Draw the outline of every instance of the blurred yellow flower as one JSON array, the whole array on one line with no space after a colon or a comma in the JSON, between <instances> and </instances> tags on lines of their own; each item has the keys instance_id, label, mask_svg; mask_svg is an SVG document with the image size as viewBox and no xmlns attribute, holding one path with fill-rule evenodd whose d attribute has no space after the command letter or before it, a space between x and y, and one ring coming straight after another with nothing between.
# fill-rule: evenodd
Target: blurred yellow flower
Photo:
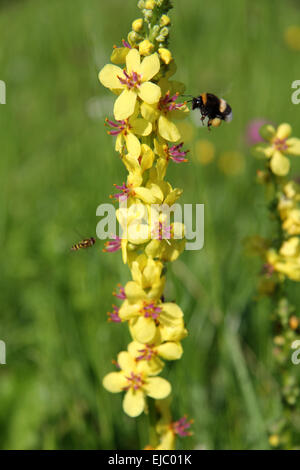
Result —
<instances>
[{"instance_id":1,"label":"blurred yellow flower","mask_svg":"<svg viewBox=\"0 0 300 470\"><path fill-rule=\"evenodd\" d=\"M194 153L196 161L200 162L201 164L206 165L210 163L214 160L215 156L215 147L213 143L206 139L201 139L196 141L195 145L195 149Z\"/></svg>"},{"instance_id":2,"label":"blurred yellow flower","mask_svg":"<svg viewBox=\"0 0 300 470\"><path fill-rule=\"evenodd\" d=\"M300 139L296 138L291 138L292 129L290 125L285 123L279 125L276 130L271 124L267 124L262 127L260 132L262 136L267 143L261 143L253 147L254 155L262 155L270 160L270 168L273 173L279 176L284 176L288 174L290 169L290 160L284 155L300 155Z\"/></svg>"},{"instance_id":3,"label":"blurred yellow flower","mask_svg":"<svg viewBox=\"0 0 300 470\"><path fill-rule=\"evenodd\" d=\"M234 176L240 174L244 171L245 167L245 161L244 156L241 152L237 151L226 151L228 152L223 152L220 156L218 160L218 166L221 171L226 175L230 176Z\"/></svg>"},{"instance_id":4,"label":"blurred yellow flower","mask_svg":"<svg viewBox=\"0 0 300 470\"><path fill-rule=\"evenodd\" d=\"M300 26L298 26L292 25L287 28L284 33L284 39L287 46L291 49L296 51L300 51Z\"/></svg>"}]
</instances>

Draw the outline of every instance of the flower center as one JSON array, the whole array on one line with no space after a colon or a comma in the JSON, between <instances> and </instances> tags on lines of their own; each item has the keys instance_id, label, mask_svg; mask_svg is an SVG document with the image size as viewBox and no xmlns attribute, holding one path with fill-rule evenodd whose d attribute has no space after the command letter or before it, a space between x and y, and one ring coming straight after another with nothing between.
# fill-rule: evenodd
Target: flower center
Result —
<instances>
[{"instance_id":1,"label":"flower center","mask_svg":"<svg viewBox=\"0 0 300 470\"><path fill-rule=\"evenodd\" d=\"M132 89L136 89L140 87L141 83L141 75L134 71L130 74L129 75L125 69L123 71L123 77L118 76L118 78L121 84L126 86L128 90Z\"/></svg>"},{"instance_id":2,"label":"flower center","mask_svg":"<svg viewBox=\"0 0 300 470\"><path fill-rule=\"evenodd\" d=\"M155 320L157 320L159 317L161 311L162 311L161 307L158 307L155 302L150 302L152 303L144 303L144 305L141 312L145 318L151 318Z\"/></svg>"},{"instance_id":3,"label":"flower center","mask_svg":"<svg viewBox=\"0 0 300 470\"><path fill-rule=\"evenodd\" d=\"M180 109L184 106L184 103L176 103L176 99L177 99L179 94L178 92L176 93L172 96L170 95L170 91L168 91L165 95L165 96L161 98L158 104L158 108L165 114L169 112L174 111Z\"/></svg>"},{"instance_id":4,"label":"flower center","mask_svg":"<svg viewBox=\"0 0 300 470\"><path fill-rule=\"evenodd\" d=\"M157 355L157 352L153 349L154 345L153 344L151 345L146 344L144 349L137 350L142 354L140 356L136 357L136 361L143 360L145 360L150 361L153 357Z\"/></svg>"},{"instance_id":5,"label":"flower center","mask_svg":"<svg viewBox=\"0 0 300 470\"><path fill-rule=\"evenodd\" d=\"M131 372L129 377L126 377L128 384L124 389L126 391L130 389L137 390L141 388L144 384L145 383L142 377L142 373L136 374L132 372Z\"/></svg>"},{"instance_id":6,"label":"flower center","mask_svg":"<svg viewBox=\"0 0 300 470\"><path fill-rule=\"evenodd\" d=\"M273 142L273 147L274 145L275 149L281 152L283 152L287 151L288 147L287 142L286 144L286 139L282 139L276 138Z\"/></svg>"}]
</instances>

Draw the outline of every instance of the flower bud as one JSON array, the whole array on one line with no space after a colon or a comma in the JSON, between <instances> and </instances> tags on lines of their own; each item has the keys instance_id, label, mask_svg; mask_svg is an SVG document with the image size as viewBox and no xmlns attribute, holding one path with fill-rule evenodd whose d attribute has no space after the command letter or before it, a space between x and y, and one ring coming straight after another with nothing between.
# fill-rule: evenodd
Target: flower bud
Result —
<instances>
[{"instance_id":1,"label":"flower bud","mask_svg":"<svg viewBox=\"0 0 300 470\"><path fill-rule=\"evenodd\" d=\"M166 26L170 24L170 18L166 15L165 14L163 15L162 16L160 20L160 26Z\"/></svg>"},{"instance_id":2,"label":"flower bud","mask_svg":"<svg viewBox=\"0 0 300 470\"><path fill-rule=\"evenodd\" d=\"M139 51L141 55L146 56L150 55L152 52L154 48L154 46L147 38L140 43L139 44Z\"/></svg>"},{"instance_id":3,"label":"flower bud","mask_svg":"<svg viewBox=\"0 0 300 470\"><path fill-rule=\"evenodd\" d=\"M133 21L132 25L132 29L134 32L138 32L142 30L143 26L143 19L141 18L139 18L134 21Z\"/></svg>"},{"instance_id":4,"label":"flower bud","mask_svg":"<svg viewBox=\"0 0 300 470\"><path fill-rule=\"evenodd\" d=\"M145 8L151 10L153 10L154 9L156 5L156 1L154 0L146 0L145 4Z\"/></svg>"},{"instance_id":5,"label":"flower bud","mask_svg":"<svg viewBox=\"0 0 300 470\"><path fill-rule=\"evenodd\" d=\"M128 35L128 41L130 44L131 45L135 45L138 40L140 37L135 31L131 31Z\"/></svg>"},{"instance_id":6,"label":"flower bud","mask_svg":"<svg viewBox=\"0 0 300 470\"><path fill-rule=\"evenodd\" d=\"M164 48L159 48L158 51L159 54L161 59L164 63L168 65L173 59L171 52L168 49Z\"/></svg>"}]
</instances>

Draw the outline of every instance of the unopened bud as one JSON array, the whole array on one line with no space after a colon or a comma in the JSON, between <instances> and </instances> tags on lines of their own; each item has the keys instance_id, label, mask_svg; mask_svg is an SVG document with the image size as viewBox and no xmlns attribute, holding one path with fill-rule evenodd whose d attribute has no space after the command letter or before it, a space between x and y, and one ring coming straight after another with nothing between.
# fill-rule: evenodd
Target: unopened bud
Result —
<instances>
[{"instance_id":1,"label":"unopened bud","mask_svg":"<svg viewBox=\"0 0 300 470\"><path fill-rule=\"evenodd\" d=\"M141 55L146 56L151 54L154 48L154 45L147 39L146 39L140 43L139 44L139 51Z\"/></svg>"},{"instance_id":2,"label":"unopened bud","mask_svg":"<svg viewBox=\"0 0 300 470\"><path fill-rule=\"evenodd\" d=\"M134 20L132 24L132 28L134 32L140 32L143 27L143 19L141 18L137 18L139 19Z\"/></svg>"},{"instance_id":3,"label":"unopened bud","mask_svg":"<svg viewBox=\"0 0 300 470\"><path fill-rule=\"evenodd\" d=\"M156 1L154 0L146 0L145 4L145 8L151 10L153 10L154 9L156 5Z\"/></svg>"},{"instance_id":4,"label":"unopened bud","mask_svg":"<svg viewBox=\"0 0 300 470\"><path fill-rule=\"evenodd\" d=\"M159 48L158 51L159 54L161 59L164 63L168 65L173 59L171 52L166 48Z\"/></svg>"},{"instance_id":5,"label":"unopened bud","mask_svg":"<svg viewBox=\"0 0 300 470\"><path fill-rule=\"evenodd\" d=\"M160 20L160 26L166 26L170 24L170 18L166 15L165 14L163 15L162 16Z\"/></svg>"}]
</instances>

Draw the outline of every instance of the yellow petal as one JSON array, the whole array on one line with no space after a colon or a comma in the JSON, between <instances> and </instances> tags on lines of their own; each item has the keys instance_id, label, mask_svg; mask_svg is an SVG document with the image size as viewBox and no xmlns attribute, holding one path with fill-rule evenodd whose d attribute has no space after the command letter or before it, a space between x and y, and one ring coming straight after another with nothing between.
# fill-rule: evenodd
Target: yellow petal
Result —
<instances>
[{"instance_id":1,"label":"yellow petal","mask_svg":"<svg viewBox=\"0 0 300 470\"><path fill-rule=\"evenodd\" d=\"M284 156L281 152L277 151L276 151L271 159L270 163L270 167L273 173L279 176L284 176L288 174L290 167L290 162L288 158Z\"/></svg>"},{"instance_id":2,"label":"yellow petal","mask_svg":"<svg viewBox=\"0 0 300 470\"><path fill-rule=\"evenodd\" d=\"M280 125L279 126L276 133L276 137L280 139L285 139L289 137L292 131L292 130L291 126L287 123L284 123Z\"/></svg>"},{"instance_id":3,"label":"yellow petal","mask_svg":"<svg viewBox=\"0 0 300 470\"><path fill-rule=\"evenodd\" d=\"M144 410L145 406L145 399L143 391L139 389L140 390L133 390L130 388L126 393L123 400L123 409L126 414L131 417L136 417L140 415Z\"/></svg>"},{"instance_id":4,"label":"yellow petal","mask_svg":"<svg viewBox=\"0 0 300 470\"><path fill-rule=\"evenodd\" d=\"M130 90L124 89L120 95L118 97L115 102L114 107L114 115L116 120L123 120L129 117L134 113L137 96L136 92L134 90Z\"/></svg>"},{"instance_id":5,"label":"yellow petal","mask_svg":"<svg viewBox=\"0 0 300 470\"><path fill-rule=\"evenodd\" d=\"M128 133L125 137L126 144L127 148L129 154L134 157L137 158L140 156L141 150L141 145L139 140L134 134L130 133Z\"/></svg>"},{"instance_id":6,"label":"yellow petal","mask_svg":"<svg viewBox=\"0 0 300 470\"><path fill-rule=\"evenodd\" d=\"M140 72L140 55L137 49L131 49L127 55L126 58L126 63L127 73L130 74L133 72L141 73Z\"/></svg>"},{"instance_id":7,"label":"yellow petal","mask_svg":"<svg viewBox=\"0 0 300 470\"><path fill-rule=\"evenodd\" d=\"M142 74L142 81L145 82L149 80L153 77L159 72L160 68L160 62L159 57L157 53L156 53L144 58L141 65L140 70L141 76Z\"/></svg>"},{"instance_id":8,"label":"yellow petal","mask_svg":"<svg viewBox=\"0 0 300 470\"><path fill-rule=\"evenodd\" d=\"M119 315L121 319L126 320L136 317L141 307L141 305L137 303L133 304L131 304L126 300L125 300L122 305L119 311Z\"/></svg>"},{"instance_id":9,"label":"yellow petal","mask_svg":"<svg viewBox=\"0 0 300 470\"><path fill-rule=\"evenodd\" d=\"M180 359L183 353L183 349L180 343L178 342L166 342L156 347L158 354L162 357L167 360L176 360Z\"/></svg>"},{"instance_id":10,"label":"yellow petal","mask_svg":"<svg viewBox=\"0 0 300 470\"><path fill-rule=\"evenodd\" d=\"M133 281L129 281L125 286L125 293L127 298L130 303L134 303L142 299L145 299L145 293L144 291L139 284Z\"/></svg>"},{"instance_id":11,"label":"yellow petal","mask_svg":"<svg viewBox=\"0 0 300 470\"><path fill-rule=\"evenodd\" d=\"M141 85L139 89L138 94L141 100L149 104L154 104L158 102L161 96L161 90L159 86L151 82L146 82Z\"/></svg>"},{"instance_id":12,"label":"yellow petal","mask_svg":"<svg viewBox=\"0 0 300 470\"><path fill-rule=\"evenodd\" d=\"M173 318L181 318L183 317L183 313L180 307L175 303L172 302L162 303L163 309L163 310L167 315L168 317Z\"/></svg>"},{"instance_id":13,"label":"yellow petal","mask_svg":"<svg viewBox=\"0 0 300 470\"><path fill-rule=\"evenodd\" d=\"M128 381L127 380L122 372L111 372L104 377L102 383L104 388L110 392L113 393L117 393L123 390L123 388L127 386L128 385Z\"/></svg>"},{"instance_id":14,"label":"yellow petal","mask_svg":"<svg viewBox=\"0 0 300 470\"><path fill-rule=\"evenodd\" d=\"M147 393L148 396L155 399L162 399L167 397L171 392L171 387L170 383L166 380L160 377L149 377L146 384L145 389Z\"/></svg>"},{"instance_id":15,"label":"yellow petal","mask_svg":"<svg viewBox=\"0 0 300 470\"><path fill-rule=\"evenodd\" d=\"M288 148L287 153L293 155L299 156L300 154L300 139L296 138L291 138L287 140L286 143L288 146Z\"/></svg>"},{"instance_id":16,"label":"yellow petal","mask_svg":"<svg viewBox=\"0 0 300 470\"><path fill-rule=\"evenodd\" d=\"M128 373L134 370L136 365L134 359L128 351L122 351L118 354L117 361L117 362L123 372Z\"/></svg>"},{"instance_id":17,"label":"yellow petal","mask_svg":"<svg viewBox=\"0 0 300 470\"><path fill-rule=\"evenodd\" d=\"M159 134L168 141L175 142L179 140L181 136L175 124L164 116L162 115L161 115L158 120L158 126Z\"/></svg>"},{"instance_id":18,"label":"yellow petal","mask_svg":"<svg viewBox=\"0 0 300 470\"><path fill-rule=\"evenodd\" d=\"M124 64L126 60L126 57L130 49L125 47L121 47L119 48L114 48L111 57L111 62L113 62L115 64Z\"/></svg>"},{"instance_id":19,"label":"yellow petal","mask_svg":"<svg viewBox=\"0 0 300 470\"><path fill-rule=\"evenodd\" d=\"M150 134L152 130L152 123L142 118L137 118L133 120L130 120L130 124L132 127L132 131L138 135L146 136Z\"/></svg>"},{"instance_id":20,"label":"yellow petal","mask_svg":"<svg viewBox=\"0 0 300 470\"><path fill-rule=\"evenodd\" d=\"M147 204L153 204L158 201L157 200L155 196L150 189L142 187L138 187L140 188L135 188L135 190L136 196Z\"/></svg>"},{"instance_id":21,"label":"yellow petal","mask_svg":"<svg viewBox=\"0 0 300 470\"><path fill-rule=\"evenodd\" d=\"M150 343L154 339L156 332L156 328L154 320L140 316L136 319L132 321L131 326L134 337L134 339L142 343Z\"/></svg>"},{"instance_id":22,"label":"yellow petal","mask_svg":"<svg viewBox=\"0 0 300 470\"><path fill-rule=\"evenodd\" d=\"M150 236L151 235L149 226L146 224L137 223L134 221L132 221L128 228L128 240L132 243L136 245L144 244L145 243L149 240ZM137 188L140 189L146 189L144 188Z\"/></svg>"},{"instance_id":23,"label":"yellow petal","mask_svg":"<svg viewBox=\"0 0 300 470\"><path fill-rule=\"evenodd\" d=\"M120 153L122 153L124 149L124 140L123 133L122 135L121 133L117 135L115 146L115 150Z\"/></svg>"},{"instance_id":24,"label":"yellow petal","mask_svg":"<svg viewBox=\"0 0 300 470\"><path fill-rule=\"evenodd\" d=\"M160 115L160 113L156 105L151 105L147 103L143 102L141 105L141 113L143 117L143 118L152 123L157 120Z\"/></svg>"},{"instance_id":25,"label":"yellow petal","mask_svg":"<svg viewBox=\"0 0 300 470\"><path fill-rule=\"evenodd\" d=\"M118 76L123 76L123 72L121 68L116 66L116 65L107 64L100 71L98 76L101 83L106 87L112 89L122 89L123 87L121 83L118 78Z\"/></svg>"},{"instance_id":26,"label":"yellow petal","mask_svg":"<svg viewBox=\"0 0 300 470\"><path fill-rule=\"evenodd\" d=\"M152 167L155 156L153 151L152 150L148 145L144 144L142 144L141 147L141 152L142 156L141 163L140 162L142 172Z\"/></svg>"}]
</instances>

